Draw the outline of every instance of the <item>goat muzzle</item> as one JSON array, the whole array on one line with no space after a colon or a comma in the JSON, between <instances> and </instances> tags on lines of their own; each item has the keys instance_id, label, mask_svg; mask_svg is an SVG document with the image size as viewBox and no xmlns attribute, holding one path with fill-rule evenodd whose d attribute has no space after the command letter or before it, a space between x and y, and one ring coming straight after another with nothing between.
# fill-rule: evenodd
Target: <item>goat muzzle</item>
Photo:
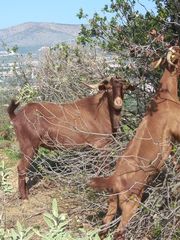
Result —
<instances>
[{"instance_id":1,"label":"goat muzzle","mask_svg":"<svg viewBox=\"0 0 180 240\"><path fill-rule=\"evenodd\" d=\"M114 99L113 106L116 110L120 110L122 108L123 102L122 98L118 97L117 97Z\"/></svg>"}]
</instances>

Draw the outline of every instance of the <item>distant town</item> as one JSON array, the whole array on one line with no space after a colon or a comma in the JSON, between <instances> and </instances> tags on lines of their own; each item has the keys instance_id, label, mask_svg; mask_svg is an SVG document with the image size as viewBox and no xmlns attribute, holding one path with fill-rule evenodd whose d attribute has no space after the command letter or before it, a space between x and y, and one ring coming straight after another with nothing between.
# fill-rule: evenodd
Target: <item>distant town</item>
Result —
<instances>
[{"instance_id":1,"label":"distant town","mask_svg":"<svg viewBox=\"0 0 180 240\"><path fill-rule=\"evenodd\" d=\"M18 70L20 67L19 63L17 62L18 58L19 57L24 56L24 57L28 54L21 54L17 52L6 51L5 50L1 51L0 52L0 83L1 83L7 78L11 78L15 75L14 74L15 69L18 74ZM44 47L39 48L37 52L38 53L34 53L30 56L32 56L30 64L31 64L32 68L37 66L39 62L38 59L39 54L40 54L43 52L48 50L50 48L46 46L42 46ZM25 61L22 65L24 64L25 65L28 63L26 62ZM31 77L33 78L34 76L32 75ZM32 73L33 75L33 72Z\"/></svg>"}]
</instances>

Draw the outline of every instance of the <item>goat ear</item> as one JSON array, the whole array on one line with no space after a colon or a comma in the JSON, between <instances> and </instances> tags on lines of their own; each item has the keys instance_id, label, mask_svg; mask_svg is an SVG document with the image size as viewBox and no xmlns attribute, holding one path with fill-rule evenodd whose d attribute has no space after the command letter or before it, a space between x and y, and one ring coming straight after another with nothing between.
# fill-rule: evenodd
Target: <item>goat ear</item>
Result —
<instances>
[{"instance_id":1,"label":"goat ear","mask_svg":"<svg viewBox=\"0 0 180 240\"><path fill-rule=\"evenodd\" d=\"M124 86L124 90L128 90L133 91L135 90L136 86L129 84L125 84Z\"/></svg>"},{"instance_id":2,"label":"goat ear","mask_svg":"<svg viewBox=\"0 0 180 240\"><path fill-rule=\"evenodd\" d=\"M100 83L98 87L100 91L101 90L105 90L112 89L112 86L109 81L105 80L104 81Z\"/></svg>"}]
</instances>

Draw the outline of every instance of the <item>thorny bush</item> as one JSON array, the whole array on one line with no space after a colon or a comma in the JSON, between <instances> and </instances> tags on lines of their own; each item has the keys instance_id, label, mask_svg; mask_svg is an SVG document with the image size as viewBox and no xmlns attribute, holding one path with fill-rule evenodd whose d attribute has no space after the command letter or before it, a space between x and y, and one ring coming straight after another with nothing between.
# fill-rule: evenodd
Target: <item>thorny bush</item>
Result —
<instances>
[{"instance_id":1,"label":"thorny bush","mask_svg":"<svg viewBox=\"0 0 180 240\"><path fill-rule=\"evenodd\" d=\"M56 151L50 152L46 150L42 149L33 162L29 174L29 181L38 176L40 180L42 177L50 179L58 190L63 187L64 191L61 192L61 197L65 199L69 204L68 214L70 218L77 216L80 222L89 226L100 226L102 218L106 211L108 197L106 192L96 193L88 188L86 184L89 178L97 174L106 175L110 175L114 168L115 162L125 148L132 137L146 106L149 99L154 93L160 76L153 73L149 78L154 78L153 85L148 85L146 80L149 76L140 76L136 75L134 82L138 85L134 93L126 96L124 105L124 109L122 113L121 126L114 141L105 150L101 151L92 148L82 149L73 149L69 150L57 145ZM30 63L26 74L26 68L20 69L18 73L21 78L23 83L21 89L27 84L28 76L34 76L30 79L29 86L33 93L30 97L23 100L25 102L34 100L39 101L67 102L95 93L85 86L84 83L95 83L112 74L119 74L125 72L120 69L121 65L116 66L108 62L109 55L97 49L87 49L76 47L71 47L64 45L58 45L53 48L47 49L39 56L39 64L33 67ZM180 232L178 218L179 220L179 171L178 167L179 161L179 148L177 144L174 156L170 156L164 169L155 179L152 186L147 186L146 194L147 198L142 202L141 207L128 226L127 239L132 239L136 240L145 238L150 239L175 240L179 238ZM112 224L116 224L120 219L116 219ZM116 60L116 55L112 55L111 58ZM72 231L76 232L74 225ZM23 91L18 90L20 94ZM1 211L4 214L2 207Z\"/></svg>"}]
</instances>

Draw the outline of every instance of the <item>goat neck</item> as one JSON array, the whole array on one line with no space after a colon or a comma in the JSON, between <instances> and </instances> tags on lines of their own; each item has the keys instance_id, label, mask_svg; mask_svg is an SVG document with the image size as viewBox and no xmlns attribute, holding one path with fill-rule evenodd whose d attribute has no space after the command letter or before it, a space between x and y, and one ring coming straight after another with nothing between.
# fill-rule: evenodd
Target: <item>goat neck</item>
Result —
<instances>
[{"instance_id":1,"label":"goat neck","mask_svg":"<svg viewBox=\"0 0 180 240\"><path fill-rule=\"evenodd\" d=\"M160 81L160 86L159 90L161 97L165 98L164 94L168 93L172 99L178 101L178 81L179 74L175 71L171 71L167 68L166 68L162 77Z\"/></svg>"}]
</instances>

